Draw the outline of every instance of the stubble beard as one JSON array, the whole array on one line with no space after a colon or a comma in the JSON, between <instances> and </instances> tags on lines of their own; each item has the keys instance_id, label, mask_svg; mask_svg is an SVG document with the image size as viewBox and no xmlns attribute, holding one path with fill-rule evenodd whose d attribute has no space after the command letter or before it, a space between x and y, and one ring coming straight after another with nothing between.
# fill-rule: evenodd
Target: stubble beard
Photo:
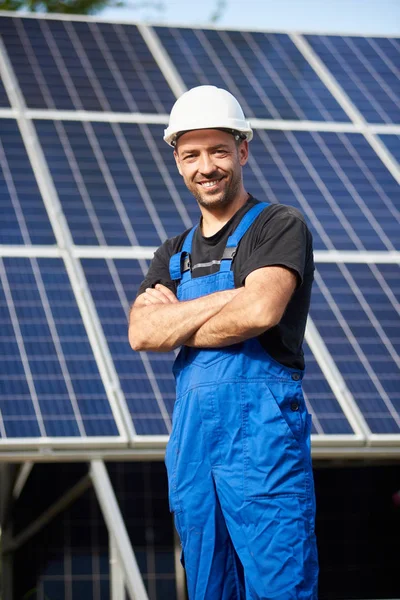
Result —
<instances>
[{"instance_id":1,"label":"stubble beard","mask_svg":"<svg viewBox=\"0 0 400 600\"><path fill-rule=\"evenodd\" d=\"M215 198L211 195L203 194L196 184L186 185L191 192L200 206L207 209L214 208L222 208L230 205L234 201L241 186L241 173L234 173L230 182L220 196L217 193ZM209 177L210 182L217 177Z\"/></svg>"}]
</instances>

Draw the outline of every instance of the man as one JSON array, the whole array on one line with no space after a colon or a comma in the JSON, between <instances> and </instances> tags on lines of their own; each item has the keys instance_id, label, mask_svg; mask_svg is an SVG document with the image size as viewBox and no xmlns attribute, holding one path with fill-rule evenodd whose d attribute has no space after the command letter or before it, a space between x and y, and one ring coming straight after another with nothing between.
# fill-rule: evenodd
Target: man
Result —
<instances>
[{"instance_id":1,"label":"man","mask_svg":"<svg viewBox=\"0 0 400 600\"><path fill-rule=\"evenodd\" d=\"M212 86L201 86L184 93L173 106L164 140L173 147L177 168L198 203L201 214L199 226L165 242L156 253L130 313L129 339L133 350L166 352L182 346L174 367L177 389L172 432L166 451L170 504L182 545L190 600L289 599L316 600L317 562L314 529L315 508L310 453L310 420L300 387L304 368L302 345L313 276L312 240L302 215L292 207L262 204L245 191L241 170L247 161L252 131L236 99L229 92Z\"/></svg>"}]
</instances>

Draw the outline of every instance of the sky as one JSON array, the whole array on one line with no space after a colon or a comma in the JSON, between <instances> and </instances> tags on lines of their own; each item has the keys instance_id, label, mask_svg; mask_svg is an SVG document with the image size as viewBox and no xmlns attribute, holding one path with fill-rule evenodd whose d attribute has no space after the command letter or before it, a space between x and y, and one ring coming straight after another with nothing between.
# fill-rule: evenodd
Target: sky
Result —
<instances>
[{"instance_id":1,"label":"sky","mask_svg":"<svg viewBox=\"0 0 400 600\"><path fill-rule=\"evenodd\" d=\"M221 12L221 17L216 23L217 27L232 28L242 28L268 30L283 30L304 32L372 34L400 36L400 0L153 0L146 0L154 7L140 8L133 7L147 2L139 0L126 0L126 8L106 9L99 16L103 18L151 22L163 24L201 26L212 25L212 16L216 12L219 3L225 5ZM161 11L153 6L161 3L165 6Z\"/></svg>"}]
</instances>

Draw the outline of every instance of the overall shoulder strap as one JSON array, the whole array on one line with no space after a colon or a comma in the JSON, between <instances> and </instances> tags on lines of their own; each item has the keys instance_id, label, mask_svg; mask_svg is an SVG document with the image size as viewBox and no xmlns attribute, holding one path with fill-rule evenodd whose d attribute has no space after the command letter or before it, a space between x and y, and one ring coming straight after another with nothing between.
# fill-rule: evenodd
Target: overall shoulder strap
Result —
<instances>
[{"instance_id":1,"label":"overall shoulder strap","mask_svg":"<svg viewBox=\"0 0 400 600\"><path fill-rule=\"evenodd\" d=\"M244 235L264 209L270 204L264 202L257 204L253 207L245 214L233 233L228 239L224 253L222 257L220 271L229 271L232 265L232 261L236 253L239 243Z\"/></svg>"},{"instance_id":2,"label":"overall shoulder strap","mask_svg":"<svg viewBox=\"0 0 400 600\"><path fill-rule=\"evenodd\" d=\"M171 256L169 264L169 268L170 274L172 280L181 280L184 274L188 272L190 277L190 256L194 234L197 228L197 225L190 230L185 239L181 251Z\"/></svg>"}]
</instances>

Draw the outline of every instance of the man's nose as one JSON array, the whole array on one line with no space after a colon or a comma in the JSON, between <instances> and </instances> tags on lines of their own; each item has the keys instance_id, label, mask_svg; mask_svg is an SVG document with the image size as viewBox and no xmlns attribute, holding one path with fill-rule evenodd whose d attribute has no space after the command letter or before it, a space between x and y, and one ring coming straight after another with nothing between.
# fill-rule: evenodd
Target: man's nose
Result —
<instances>
[{"instance_id":1,"label":"man's nose","mask_svg":"<svg viewBox=\"0 0 400 600\"><path fill-rule=\"evenodd\" d=\"M215 166L211 156L207 153L205 153L200 155L200 158L199 171L205 175L212 174L215 170Z\"/></svg>"}]
</instances>

